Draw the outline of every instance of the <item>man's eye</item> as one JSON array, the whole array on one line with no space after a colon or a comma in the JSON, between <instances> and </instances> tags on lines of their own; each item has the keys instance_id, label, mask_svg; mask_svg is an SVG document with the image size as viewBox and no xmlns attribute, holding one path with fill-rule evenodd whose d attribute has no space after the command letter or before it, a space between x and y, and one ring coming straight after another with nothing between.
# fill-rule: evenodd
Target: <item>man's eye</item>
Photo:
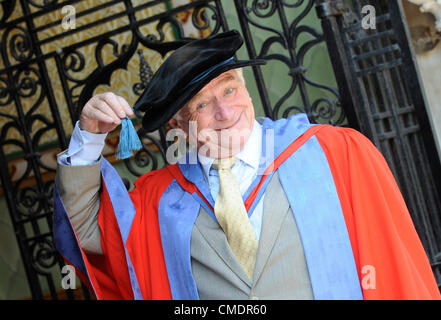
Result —
<instances>
[{"instance_id":1,"label":"man's eye","mask_svg":"<svg viewBox=\"0 0 441 320\"><path fill-rule=\"evenodd\" d=\"M225 90L225 94L229 95L229 94L233 93L233 88L229 88Z\"/></svg>"},{"instance_id":2,"label":"man's eye","mask_svg":"<svg viewBox=\"0 0 441 320\"><path fill-rule=\"evenodd\" d=\"M198 104L198 109L202 109L205 108L207 104L205 103L200 103L202 104Z\"/></svg>"}]
</instances>

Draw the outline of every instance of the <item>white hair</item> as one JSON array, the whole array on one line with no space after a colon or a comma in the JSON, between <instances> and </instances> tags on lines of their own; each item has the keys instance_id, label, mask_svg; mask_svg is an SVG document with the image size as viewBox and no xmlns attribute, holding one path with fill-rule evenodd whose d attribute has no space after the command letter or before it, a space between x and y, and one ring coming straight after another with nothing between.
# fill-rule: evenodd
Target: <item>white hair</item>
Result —
<instances>
[{"instance_id":1,"label":"white hair","mask_svg":"<svg viewBox=\"0 0 441 320\"><path fill-rule=\"evenodd\" d=\"M235 71L240 80L245 86L246 83L243 74L243 68L236 68L231 70ZM183 118L181 114L180 114L182 110L185 106L184 104L184 107L183 107L176 112L172 118L178 121L184 120L183 119Z\"/></svg>"}]
</instances>

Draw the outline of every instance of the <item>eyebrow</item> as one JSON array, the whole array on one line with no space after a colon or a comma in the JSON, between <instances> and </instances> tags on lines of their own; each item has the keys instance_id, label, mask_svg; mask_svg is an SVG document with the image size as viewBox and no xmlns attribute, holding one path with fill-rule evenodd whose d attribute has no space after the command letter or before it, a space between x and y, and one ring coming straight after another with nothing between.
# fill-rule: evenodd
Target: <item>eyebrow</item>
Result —
<instances>
[{"instance_id":1,"label":"eyebrow","mask_svg":"<svg viewBox=\"0 0 441 320\"><path fill-rule=\"evenodd\" d=\"M218 80L218 84L226 82L233 80L237 80L236 79L231 73L229 73L227 74Z\"/></svg>"}]
</instances>

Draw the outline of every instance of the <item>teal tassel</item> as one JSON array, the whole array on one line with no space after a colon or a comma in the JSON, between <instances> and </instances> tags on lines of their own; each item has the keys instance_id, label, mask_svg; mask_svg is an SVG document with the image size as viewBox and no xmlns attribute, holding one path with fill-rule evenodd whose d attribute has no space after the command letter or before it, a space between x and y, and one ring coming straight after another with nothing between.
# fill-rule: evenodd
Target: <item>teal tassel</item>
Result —
<instances>
[{"instance_id":1,"label":"teal tassel","mask_svg":"<svg viewBox=\"0 0 441 320\"><path fill-rule=\"evenodd\" d=\"M125 159L131 157L133 151L138 150L142 148L142 144L134 127L132 122L128 116L125 117L127 118L121 119L122 128L121 129L118 148L116 155L117 159Z\"/></svg>"}]
</instances>

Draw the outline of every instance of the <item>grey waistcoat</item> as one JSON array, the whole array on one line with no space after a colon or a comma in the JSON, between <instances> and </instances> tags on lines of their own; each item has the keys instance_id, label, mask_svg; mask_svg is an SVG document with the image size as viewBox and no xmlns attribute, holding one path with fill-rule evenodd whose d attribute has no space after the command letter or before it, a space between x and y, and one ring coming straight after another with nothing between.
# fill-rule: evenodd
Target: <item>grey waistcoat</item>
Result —
<instances>
[{"instance_id":1,"label":"grey waistcoat","mask_svg":"<svg viewBox=\"0 0 441 320\"><path fill-rule=\"evenodd\" d=\"M314 299L304 253L303 247L294 217L276 172L272 177L265 193L262 227L256 260L253 282L249 280L230 248L225 235L218 223L201 207L191 235L191 264L200 299Z\"/></svg>"}]
</instances>

